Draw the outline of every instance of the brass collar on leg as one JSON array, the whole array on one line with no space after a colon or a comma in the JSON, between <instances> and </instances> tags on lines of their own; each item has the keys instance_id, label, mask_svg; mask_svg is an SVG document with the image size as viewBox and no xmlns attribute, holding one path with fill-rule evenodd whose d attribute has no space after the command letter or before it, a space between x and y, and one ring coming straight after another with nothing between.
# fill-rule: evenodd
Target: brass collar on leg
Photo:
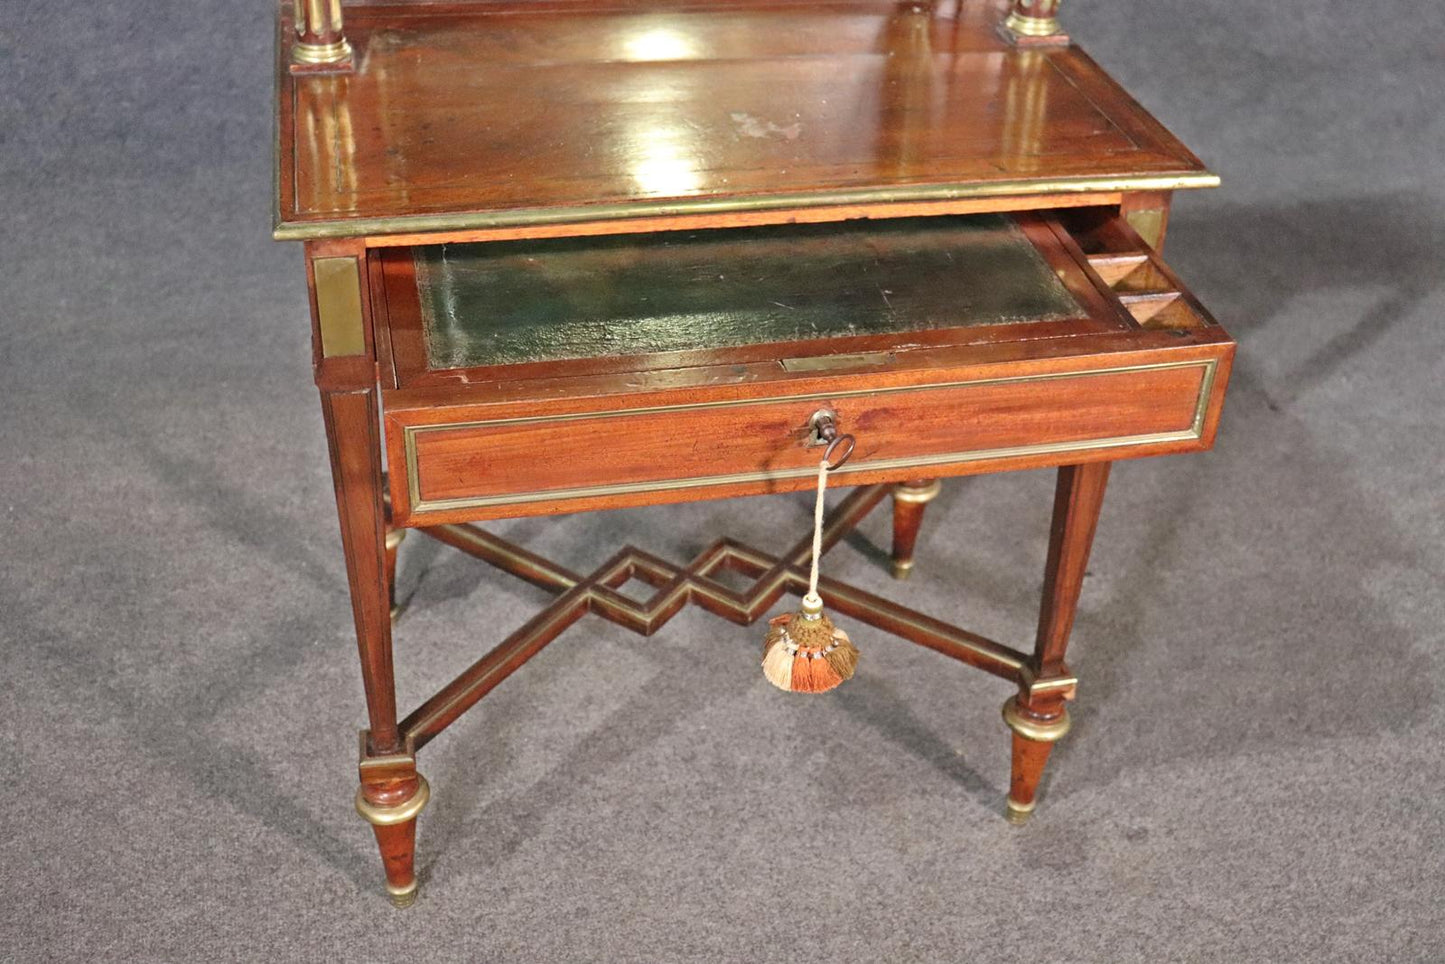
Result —
<instances>
[{"instance_id":1,"label":"brass collar on leg","mask_svg":"<svg viewBox=\"0 0 1445 964\"><path fill-rule=\"evenodd\" d=\"M1047 37L1061 33L1061 27L1059 21L1054 17L1036 17L1021 15L1014 11L1007 18L1004 25L1006 29L1018 35L1026 37Z\"/></svg>"},{"instance_id":2,"label":"brass collar on leg","mask_svg":"<svg viewBox=\"0 0 1445 964\"><path fill-rule=\"evenodd\" d=\"M344 38L325 44L308 43L298 40L293 47L292 54L293 61L298 64L309 65L319 65L340 63L352 56L353 51L348 41Z\"/></svg>"},{"instance_id":3,"label":"brass collar on leg","mask_svg":"<svg viewBox=\"0 0 1445 964\"><path fill-rule=\"evenodd\" d=\"M366 820L375 826L389 826L405 823L417 817L429 800L429 785L425 777L418 774L418 788L411 798L399 804L391 806L378 806L366 800L363 794L364 788L358 788L355 801L357 812Z\"/></svg>"},{"instance_id":4,"label":"brass collar on leg","mask_svg":"<svg viewBox=\"0 0 1445 964\"><path fill-rule=\"evenodd\" d=\"M1017 696L1008 698L1002 709L1002 715L1005 722L1012 731L1022 737L1029 740L1048 743L1060 740L1069 732L1071 722L1067 707L1063 708L1058 719L1048 722L1041 722L1023 715L1018 707Z\"/></svg>"},{"instance_id":5,"label":"brass collar on leg","mask_svg":"<svg viewBox=\"0 0 1445 964\"><path fill-rule=\"evenodd\" d=\"M892 495L895 502L915 504L925 504L932 501L941 491L942 484L940 480L933 480L929 485L918 488L911 488L902 484L894 486Z\"/></svg>"}]
</instances>

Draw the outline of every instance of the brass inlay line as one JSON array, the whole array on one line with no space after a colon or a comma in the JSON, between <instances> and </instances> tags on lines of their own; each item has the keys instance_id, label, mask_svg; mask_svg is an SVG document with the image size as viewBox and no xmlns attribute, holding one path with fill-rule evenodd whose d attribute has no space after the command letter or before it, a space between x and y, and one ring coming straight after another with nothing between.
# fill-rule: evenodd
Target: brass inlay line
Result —
<instances>
[{"instance_id":1,"label":"brass inlay line","mask_svg":"<svg viewBox=\"0 0 1445 964\"><path fill-rule=\"evenodd\" d=\"M1216 358L1196 361L1158 363L1082 371L982 379L889 388L709 402L545 416L533 416L403 427L403 444L409 499L413 513L677 490L808 477L816 473L815 466L527 492L433 500L421 498L417 438L424 433L550 422L563 423L582 419L615 418L669 412L882 395L980 385L1037 382L1060 379L1199 367L1203 372L1192 424L1187 429L1169 432L1070 441L851 462L836 471L836 475L884 470L929 467L955 463L1086 451L1201 439L1217 365Z\"/></svg>"},{"instance_id":2,"label":"brass inlay line","mask_svg":"<svg viewBox=\"0 0 1445 964\"><path fill-rule=\"evenodd\" d=\"M1210 171L1198 172L1118 177L1081 177L1042 179L1017 178L992 182L851 189L745 197L708 197L594 205L323 220L283 220L278 209L273 235L277 241L422 233L675 216L829 206L841 206L1053 194L1159 191L1217 187L1221 179Z\"/></svg>"}]
</instances>

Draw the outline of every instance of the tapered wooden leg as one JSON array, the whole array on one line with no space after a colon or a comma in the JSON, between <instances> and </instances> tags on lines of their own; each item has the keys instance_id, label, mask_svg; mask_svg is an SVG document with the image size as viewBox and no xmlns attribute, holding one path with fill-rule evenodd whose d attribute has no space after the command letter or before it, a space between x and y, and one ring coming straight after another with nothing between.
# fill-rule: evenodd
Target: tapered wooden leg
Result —
<instances>
[{"instance_id":1,"label":"tapered wooden leg","mask_svg":"<svg viewBox=\"0 0 1445 964\"><path fill-rule=\"evenodd\" d=\"M1012 822L1023 823L1034 810L1039 782L1053 745L1068 732L1070 722L1065 702L1073 698L1077 681L1063 662L1110 469L1110 462L1063 467L1059 470L1039 626L1034 654L1024 673L1019 694L1010 698L1003 708L1004 720L1013 732L1012 774L1006 812Z\"/></svg>"},{"instance_id":2,"label":"tapered wooden leg","mask_svg":"<svg viewBox=\"0 0 1445 964\"><path fill-rule=\"evenodd\" d=\"M363 732L361 738L361 755L359 767L361 784L356 797L356 807L360 815L372 824L384 865L388 893L395 906L405 907L414 902L418 890L414 869L416 818L428 802L430 792L428 782L416 771L414 754L410 750L389 754L377 754L368 746L368 734Z\"/></svg>"},{"instance_id":3,"label":"tapered wooden leg","mask_svg":"<svg viewBox=\"0 0 1445 964\"><path fill-rule=\"evenodd\" d=\"M913 568L915 546L925 508L939 493L942 484L937 480L915 480L894 486L893 495L894 510L893 527L892 575L897 579L905 579L910 576Z\"/></svg>"},{"instance_id":4,"label":"tapered wooden leg","mask_svg":"<svg viewBox=\"0 0 1445 964\"><path fill-rule=\"evenodd\" d=\"M397 722L391 639L389 555L383 494L379 416L375 388L355 391L322 390L321 397L330 454L370 727L363 739L361 773L362 785L357 796L357 809L375 827L393 900L404 905L414 898L416 882L413 870L415 818L428 797L426 782L416 773L413 754L402 742Z\"/></svg>"}]
</instances>

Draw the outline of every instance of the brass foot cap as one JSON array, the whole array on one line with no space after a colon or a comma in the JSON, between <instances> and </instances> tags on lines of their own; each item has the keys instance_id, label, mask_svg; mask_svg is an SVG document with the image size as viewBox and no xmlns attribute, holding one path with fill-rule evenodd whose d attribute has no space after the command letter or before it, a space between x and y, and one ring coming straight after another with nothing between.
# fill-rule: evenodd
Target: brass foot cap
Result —
<instances>
[{"instance_id":1,"label":"brass foot cap","mask_svg":"<svg viewBox=\"0 0 1445 964\"><path fill-rule=\"evenodd\" d=\"M1027 823L1035 808L1036 803L1021 804L1010 798L1006 800L1006 818L1011 825L1022 825Z\"/></svg>"},{"instance_id":2,"label":"brass foot cap","mask_svg":"<svg viewBox=\"0 0 1445 964\"><path fill-rule=\"evenodd\" d=\"M892 563L892 575L894 579L902 581L910 578L914 565L914 561L910 560L902 562L896 561Z\"/></svg>"},{"instance_id":3,"label":"brass foot cap","mask_svg":"<svg viewBox=\"0 0 1445 964\"><path fill-rule=\"evenodd\" d=\"M406 908L415 903L418 891L418 882L414 879L411 883L402 887L398 887L388 884L387 889L392 904L398 908Z\"/></svg>"}]
</instances>

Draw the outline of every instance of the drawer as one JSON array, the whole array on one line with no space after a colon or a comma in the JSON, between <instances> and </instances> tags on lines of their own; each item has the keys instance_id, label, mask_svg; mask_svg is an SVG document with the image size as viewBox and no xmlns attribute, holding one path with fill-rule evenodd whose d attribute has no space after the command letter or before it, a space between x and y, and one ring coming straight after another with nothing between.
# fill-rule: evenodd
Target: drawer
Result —
<instances>
[{"instance_id":1,"label":"drawer","mask_svg":"<svg viewBox=\"0 0 1445 964\"><path fill-rule=\"evenodd\" d=\"M1120 220L1082 218L1068 230L1053 218L1031 215L1007 220L933 218L922 224L853 224L790 234L788 230L707 232L683 257L655 238L609 239L601 251L584 243L482 252L482 265L468 263L468 252L388 251L374 273L386 278L385 313L397 386L383 393L388 458L396 522L414 525L797 490L810 487L822 449L810 425L825 410L858 445L834 480L843 485L944 476L1201 450L1212 444L1234 345L1152 251ZM486 318L471 341L465 335L468 318ZM770 270L782 251L794 254L785 271ZM478 271L479 276L439 278L438 272ZM437 321L438 304L458 315Z\"/></svg>"}]
</instances>

